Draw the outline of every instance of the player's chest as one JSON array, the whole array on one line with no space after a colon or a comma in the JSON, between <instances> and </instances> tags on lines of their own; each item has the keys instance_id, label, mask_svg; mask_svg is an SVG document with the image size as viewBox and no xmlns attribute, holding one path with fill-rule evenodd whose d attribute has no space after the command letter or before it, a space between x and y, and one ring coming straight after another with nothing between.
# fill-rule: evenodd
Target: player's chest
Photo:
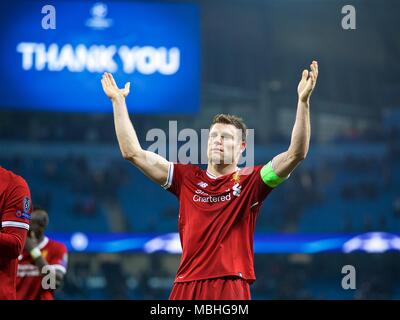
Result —
<instances>
[{"instance_id":1,"label":"player's chest","mask_svg":"<svg viewBox=\"0 0 400 320\"><path fill-rule=\"evenodd\" d=\"M248 190L246 180L227 178L225 179L212 180L208 179L198 179L190 181L183 186L185 195L185 199L195 206L205 207L214 206L226 206L235 203L239 203L247 196Z\"/></svg>"}]
</instances>

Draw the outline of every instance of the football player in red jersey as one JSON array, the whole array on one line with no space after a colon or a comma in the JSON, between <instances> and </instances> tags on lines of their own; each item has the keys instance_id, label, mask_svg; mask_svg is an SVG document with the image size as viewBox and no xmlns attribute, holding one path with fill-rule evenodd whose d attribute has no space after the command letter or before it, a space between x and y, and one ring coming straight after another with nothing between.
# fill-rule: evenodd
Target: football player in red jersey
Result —
<instances>
[{"instance_id":1,"label":"football player in red jersey","mask_svg":"<svg viewBox=\"0 0 400 320\"><path fill-rule=\"evenodd\" d=\"M17 299L22 300L54 300L54 290L60 287L67 270L67 263L68 259L66 246L59 242L52 240L45 236L45 230L49 222L48 213L43 209L36 206L32 213L31 229L26 240L23 254L18 257L19 262L17 276ZM54 279L49 278L54 275ZM52 280L54 286L52 289ZM48 275L48 279L44 279Z\"/></svg>"},{"instance_id":2,"label":"football player in red jersey","mask_svg":"<svg viewBox=\"0 0 400 320\"><path fill-rule=\"evenodd\" d=\"M246 127L241 118L223 114L215 116L210 128L207 153L208 157L207 170L201 170L197 165L173 163L154 153L142 149L130 119L125 101L130 89L128 82L122 90L118 88L111 74L105 73L101 81L106 94L112 101L116 134L123 157L128 160L152 180L177 196L180 204L179 215L179 231L182 248L182 258L169 299L216 299L220 300L233 299L250 299L250 284L255 281L254 265L253 238L256 219L262 202L272 190L286 179L295 168L306 156L309 148L310 134L310 97L315 87L318 75L318 63L313 61L309 70L304 70L297 89L298 93L297 111L289 148L266 163L252 167L238 168L239 159L246 147Z\"/></svg>"},{"instance_id":3,"label":"football player in red jersey","mask_svg":"<svg viewBox=\"0 0 400 320\"><path fill-rule=\"evenodd\" d=\"M16 299L16 280L17 266L18 262L17 257L22 251L29 227L31 208L31 199L29 187L24 179L5 169L0 166L0 216L1 220L0 233L0 300L11 300Z\"/></svg>"}]
</instances>

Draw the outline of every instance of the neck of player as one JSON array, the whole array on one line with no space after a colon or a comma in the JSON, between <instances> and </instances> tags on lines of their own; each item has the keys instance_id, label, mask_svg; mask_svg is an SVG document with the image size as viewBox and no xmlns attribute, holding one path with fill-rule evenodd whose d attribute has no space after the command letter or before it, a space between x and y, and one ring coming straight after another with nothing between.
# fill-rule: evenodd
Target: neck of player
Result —
<instances>
[{"instance_id":1,"label":"neck of player","mask_svg":"<svg viewBox=\"0 0 400 320\"><path fill-rule=\"evenodd\" d=\"M41 233L37 235L37 240L38 244L39 244L43 241L45 237L44 233Z\"/></svg>"},{"instance_id":2,"label":"neck of player","mask_svg":"<svg viewBox=\"0 0 400 320\"><path fill-rule=\"evenodd\" d=\"M209 162L207 167L207 171L217 177L217 178L224 175L236 172L237 170L237 163L227 164L214 164L210 162Z\"/></svg>"}]
</instances>

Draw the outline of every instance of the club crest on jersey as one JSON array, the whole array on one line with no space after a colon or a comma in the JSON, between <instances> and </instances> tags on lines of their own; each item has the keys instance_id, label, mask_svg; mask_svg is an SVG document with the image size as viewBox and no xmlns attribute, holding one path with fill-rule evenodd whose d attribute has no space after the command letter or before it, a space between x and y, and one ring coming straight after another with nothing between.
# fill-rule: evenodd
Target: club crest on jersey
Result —
<instances>
[{"instance_id":1,"label":"club crest on jersey","mask_svg":"<svg viewBox=\"0 0 400 320\"><path fill-rule=\"evenodd\" d=\"M232 174L232 181L233 181L238 184L239 182L240 184L240 176L238 171L236 171L236 172Z\"/></svg>"},{"instance_id":2,"label":"club crest on jersey","mask_svg":"<svg viewBox=\"0 0 400 320\"><path fill-rule=\"evenodd\" d=\"M202 188L205 188L209 185L205 182L200 182L196 184Z\"/></svg>"},{"instance_id":3,"label":"club crest on jersey","mask_svg":"<svg viewBox=\"0 0 400 320\"><path fill-rule=\"evenodd\" d=\"M237 197L240 195L241 190L242 186L238 183L237 183L232 187L233 193L233 195Z\"/></svg>"}]
</instances>

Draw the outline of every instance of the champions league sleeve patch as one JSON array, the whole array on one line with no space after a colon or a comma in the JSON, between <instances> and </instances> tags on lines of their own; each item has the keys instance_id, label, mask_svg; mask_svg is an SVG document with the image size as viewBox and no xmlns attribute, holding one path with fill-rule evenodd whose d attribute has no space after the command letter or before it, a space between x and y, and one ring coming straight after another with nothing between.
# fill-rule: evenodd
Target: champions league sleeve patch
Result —
<instances>
[{"instance_id":1,"label":"champions league sleeve patch","mask_svg":"<svg viewBox=\"0 0 400 320\"><path fill-rule=\"evenodd\" d=\"M29 213L31 206L31 201L29 197L24 197L23 202L23 210L24 212L28 212Z\"/></svg>"},{"instance_id":2,"label":"champions league sleeve patch","mask_svg":"<svg viewBox=\"0 0 400 320\"><path fill-rule=\"evenodd\" d=\"M24 197L23 201L22 202L22 210L17 210L16 212L16 216L19 218L28 219L26 220L31 220L31 215L29 211L30 211L31 205L31 201L29 197Z\"/></svg>"}]
</instances>

